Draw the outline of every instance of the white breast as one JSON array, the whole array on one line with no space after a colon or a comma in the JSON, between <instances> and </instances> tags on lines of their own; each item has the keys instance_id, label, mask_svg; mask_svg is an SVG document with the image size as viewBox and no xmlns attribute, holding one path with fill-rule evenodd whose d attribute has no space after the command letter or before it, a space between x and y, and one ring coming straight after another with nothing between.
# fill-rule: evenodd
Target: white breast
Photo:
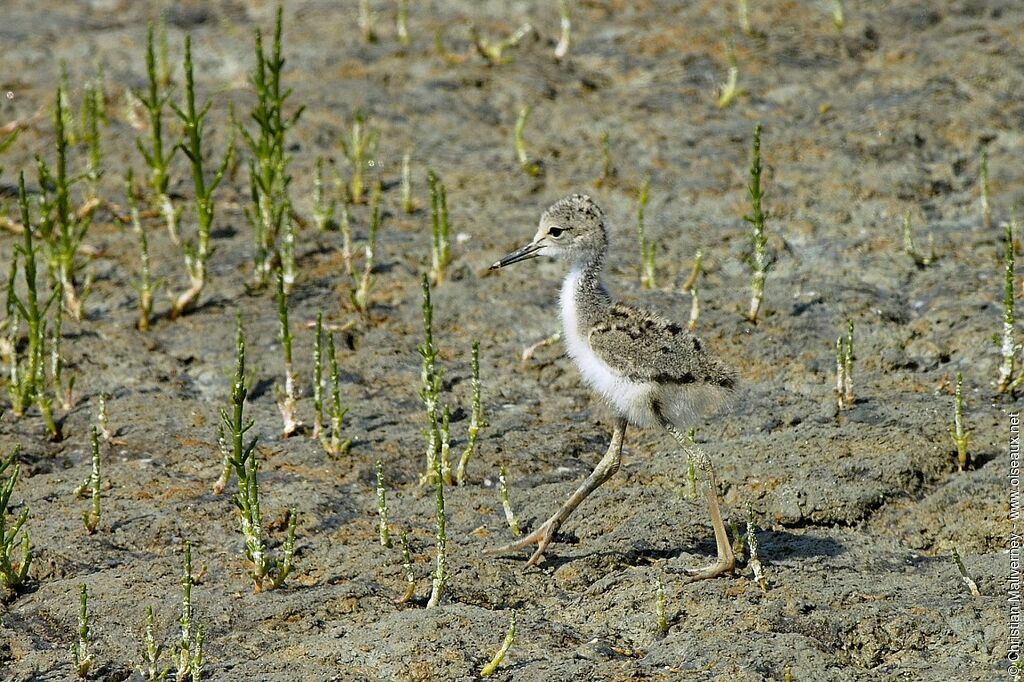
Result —
<instances>
[{"instance_id":1,"label":"white breast","mask_svg":"<svg viewBox=\"0 0 1024 682\"><path fill-rule=\"evenodd\" d=\"M574 268L565 279L560 296L560 307L564 338L568 355L572 358L586 383L605 398L615 409L633 424L639 426L654 426L658 422L650 409L650 397L657 387L652 384L632 381L620 374L594 353L587 338L587 330L581 330L577 308L576 293L582 271Z\"/></svg>"}]
</instances>

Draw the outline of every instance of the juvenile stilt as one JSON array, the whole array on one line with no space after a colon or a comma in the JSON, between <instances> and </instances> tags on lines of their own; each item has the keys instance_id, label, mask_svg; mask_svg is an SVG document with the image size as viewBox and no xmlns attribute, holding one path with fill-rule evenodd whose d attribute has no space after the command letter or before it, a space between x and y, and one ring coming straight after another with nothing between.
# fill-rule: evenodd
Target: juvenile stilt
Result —
<instances>
[{"instance_id":1,"label":"juvenile stilt","mask_svg":"<svg viewBox=\"0 0 1024 682\"><path fill-rule=\"evenodd\" d=\"M489 553L507 552L537 545L526 565L537 565L564 521L588 496L618 470L626 425L664 428L696 459L706 478L706 495L719 556L711 566L690 573L693 580L711 578L733 570L735 561L718 504L715 476L705 453L690 446L680 431L702 414L727 402L735 383L735 373L705 348L703 343L680 324L643 310L613 301L600 279L608 247L604 213L589 197L574 194L552 205L541 217L538 231L531 242L490 266L495 269L544 255L558 257L570 263L570 271L562 285L560 299L562 338L585 383L607 400L616 415L610 447L593 472L553 516L526 537Z\"/></svg>"}]
</instances>

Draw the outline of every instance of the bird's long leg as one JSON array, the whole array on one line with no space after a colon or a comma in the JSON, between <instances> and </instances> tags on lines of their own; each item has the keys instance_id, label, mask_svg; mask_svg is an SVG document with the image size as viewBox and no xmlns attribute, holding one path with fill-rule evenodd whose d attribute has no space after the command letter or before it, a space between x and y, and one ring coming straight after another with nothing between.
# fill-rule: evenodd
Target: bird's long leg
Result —
<instances>
[{"instance_id":1,"label":"bird's long leg","mask_svg":"<svg viewBox=\"0 0 1024 682\"><path fill-rule=\"evenodd\" d=\"M686 570L692 581L714 578L725 573L730 573L735 569L736 561L724 524L718 502L717 485L714 472L707 454L701 449L690 442L672 424L665 422L665 427L685 451L694 458L698 466L705 474L705 492L717 547L717 558L714 563L702 569Z\"/></svg>"},{"instance_id":2,"label":"bird's long leg","mask_svg":"<svg viewBox=\"0 0 1024 682\"><path fill-rule=\"evenodd\" d=\"M615 474L619 468L624 435L627 421L618 417L615 422L611 442L607 452L590 475L568 499L557 512L529 535L517 541L501 547L485 550L489 554L504 553L522 549L531 545L538 546L528 561L526 566L534 566L540 561L559 528L577 507L596 489Z\"/></svg>"}]
</instances>

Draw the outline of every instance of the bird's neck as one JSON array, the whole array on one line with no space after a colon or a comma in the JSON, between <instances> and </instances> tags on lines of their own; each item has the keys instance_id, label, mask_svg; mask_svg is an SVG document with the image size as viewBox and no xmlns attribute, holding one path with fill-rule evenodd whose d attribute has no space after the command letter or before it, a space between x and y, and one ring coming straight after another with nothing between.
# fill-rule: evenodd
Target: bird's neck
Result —
<instances>
[{"instance_id":1,"label":"bird's neck","mask_svg":"<svg viewBox=\"0 0 1024 682\"><path fill-rule=\"evenodd\" d=\"M589 328L603 309L612 301L604 286L601 275L604 265L604 254L597 254L591 258L584 261L574 262L564 281L561 293L561 304L564 321L568 324L574 323L582 328Z\"/></svg>"}]
</instances>

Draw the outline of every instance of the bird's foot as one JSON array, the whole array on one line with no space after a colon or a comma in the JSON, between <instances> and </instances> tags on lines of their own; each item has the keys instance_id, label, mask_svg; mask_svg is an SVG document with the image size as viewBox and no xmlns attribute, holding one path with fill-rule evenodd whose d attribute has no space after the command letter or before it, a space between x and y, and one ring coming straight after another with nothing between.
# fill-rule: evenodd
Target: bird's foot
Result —
<instances>
[{"instance_id":1,"label":"bird's foot","mask_svg":"<svg viewBox=\"0 0 1024 682\"><path fill-rule=\"evenodd\" d=\"M703 568L693 569L686 569L682 572L689 578L687 582L696 582L702 580L715 578L725 574L731 574L735 571L736 563L735 558L731 555L725 559L721 557L713 563Z\"/></svg>"},{"instance_id":2,"label":"bird's foot","mask_svg":"<svg viewBox=\"0 0 1024 682\"><path fill-rule=\"evenodd\" d=\"M503 554L523 549L532 545L538 545L526 564L527 567L536 566L541 560L547 548L552 541L558 528L553 519L550 519L528 535L516 541L500 547L484 550L484 553L490 555Z\"/></svg>"}]
</instances>

